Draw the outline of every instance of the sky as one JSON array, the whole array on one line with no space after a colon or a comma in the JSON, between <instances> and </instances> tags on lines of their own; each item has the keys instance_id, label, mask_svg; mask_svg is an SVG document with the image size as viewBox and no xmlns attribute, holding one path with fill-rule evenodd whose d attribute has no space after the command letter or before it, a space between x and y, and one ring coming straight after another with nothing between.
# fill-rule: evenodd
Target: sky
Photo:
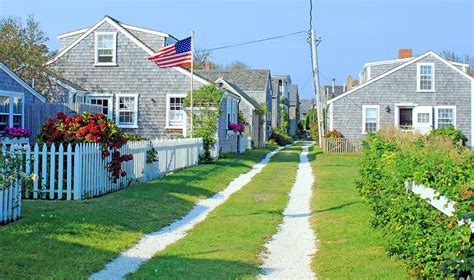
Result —
<instances>
[{"instance_id":1,"label":"sky","mask_svg":"<svg viewBox=\"0 0 474 280\"><path fill-rule=\"evenodd\" d=\"M68 0L0 0L0 17L12 16L24 18L32 14L50 39L47 44L52 51L59 48L58 34L90 26L106 15L125 23L158 30L171 34L179 39L188 37L194 29L196 49L207 49L302 31L309 30L309 0L153 0ZM412 48L415 55L431 50L439 53L444 50L449 50L461 55L469 54L474 57L474 0L313 0L313 26L321 42L318 47L318 54L321 85L329 85L333 76L341 86L349 74L356 78L364 63L385 60L396 59L399 48ZM270 69L273 74L290 74L293 83L299 85L300 98L312 98L314 94L311 66L310 46L307 42L307 34L303 33L276 40L249 45L213 51L210 58L214 62L225 65L235 60L243 61L255 69Z\"/></svg>"}]
</instances>

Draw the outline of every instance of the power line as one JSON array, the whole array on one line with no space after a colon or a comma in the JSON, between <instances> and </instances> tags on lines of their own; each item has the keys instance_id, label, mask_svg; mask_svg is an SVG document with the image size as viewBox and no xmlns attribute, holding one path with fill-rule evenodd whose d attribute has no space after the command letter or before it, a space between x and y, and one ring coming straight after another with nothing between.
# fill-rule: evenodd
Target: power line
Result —
<instances>
[{"instance_id":1,"label":"power line","mask_svg":"<svg viewBox=\"0 0 474 280\"><path fill-rule=\"evenodd\" d=\"M246 42L233 44L231 45L223 46L214 48L204 49L200 51L211 51L228 48L246 45L252 44L260 42L278 39L295 35L303 33L307 33L307 31L300 31L292 33L276 36L262 39Z\"/></svg>"}]
</instances>

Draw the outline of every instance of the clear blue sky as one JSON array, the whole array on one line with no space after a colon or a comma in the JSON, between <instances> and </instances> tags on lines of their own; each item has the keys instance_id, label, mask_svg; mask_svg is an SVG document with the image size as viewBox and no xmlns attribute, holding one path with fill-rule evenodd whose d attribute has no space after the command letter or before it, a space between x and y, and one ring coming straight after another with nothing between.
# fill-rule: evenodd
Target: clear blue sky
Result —
<instances>
[{"instance_id":1,"label":"clear blue sky","mask_svg":"<svg viewBox=\"0 0 474 280\"><path fill-rule=\"evenodd\" d=\"M109 15L122 22L155 29L172 34L178 38L187 37L193 28L196 33L196 48L210 48L309 29L309 0L201 0L197 1L171 0L135 0L74 0L0 0L0 15L26 17L32 13L50 38L48 45L53 50L59 48L58 34L92 25L105 15ZM331 78L335 77L338 84L342 84L349 74L356 78L363 64L367 62L395 59L399 48L412 48L417 55L429 50L437 51L451 50L461 55L468 54L474 57L474 0L313 0L313 24L318 34L323 40L319 47L319 61L322 85L329 84ZM290 74L294 83L299 84L302 98L308 98L314 95L311 80L310 52L305 33L288 38L212 52L212 60L225 65L234 60L244 61L254 68L269 69L275 74Z\"/></svg>"}]
</instances>

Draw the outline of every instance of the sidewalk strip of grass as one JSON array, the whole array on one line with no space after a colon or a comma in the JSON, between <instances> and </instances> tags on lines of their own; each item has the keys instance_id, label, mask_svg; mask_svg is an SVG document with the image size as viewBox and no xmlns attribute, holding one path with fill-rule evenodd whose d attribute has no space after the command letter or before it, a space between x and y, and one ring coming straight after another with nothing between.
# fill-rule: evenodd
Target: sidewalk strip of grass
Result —
<instances>
[{"instance_id":1,"label":"sidewalk strip of grass","mask_svg":"<svg viewBox=\"0 0 474 280\"><path fill-rule=\"evenodd\" d=\"M185 238L171 245L140 267L138 271L126 277L130 279L228 279L255 278L261 264L260 253L265 250L264 243L271 238L276 231L283 218L282 213L288 201L288 193L293 186L298 166L301 147L295 146L286 148L275 155L264 169L239 191L235 193L223 204L210 213L206 220L193 228Z\"/></svg>"},{"instance_id":2,"label":"sidewalk strip of grass","mask_svg":"<svg viewBox=\"0 0 474 280\"><path fill-rule=\"evenodd\" d=\"M261 160L272 148L251 151L235 158L219 160L214 163L195 166L154 181L137 185L100 198L84 201L23 201L23 219L10 225L0 227L0 279L48 278L57 279L69 279L86 278L94 272L103 268L105 264L138 241L145 234L166 226L175 220L187 214L197 200L209 197L225 188L235 177L250 170L253 165Z\"/></svg>"},{"instance_id":3,"label":"sidewalk strip of grass","mask_svg":"<svg viewBox=\"0 0 474 280\"><path fill-rule=\"evenodd\" d=\"M370 222L371 211L366 203L359 195L354 183L356 177L358 173L358 167L361 156L356 154L340 155L319 153L319 149L313 149L310 156L316 180L314 188L312 204L313 215L311 221L319 241L317 245L318 249L312 263L312 267L318 277L324 279L407 279L408 275L399 262L389 257L383 249L384 241L380 233L371 227Z\"/></svg>"}]
</instances>

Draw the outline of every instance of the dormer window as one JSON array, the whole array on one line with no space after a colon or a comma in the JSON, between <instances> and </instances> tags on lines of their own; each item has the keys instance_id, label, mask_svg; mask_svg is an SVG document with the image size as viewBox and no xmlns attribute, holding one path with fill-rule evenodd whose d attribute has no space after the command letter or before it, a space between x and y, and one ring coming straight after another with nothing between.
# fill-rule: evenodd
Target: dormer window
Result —
<instances>
[{"instance_id":1,"label":"dormer window","mask_svg":"<svg viewBox=\"0 0 474 280\"><path fill-rule=\"evenodd\" d=\"M95 65L102 66L116 66L116 37L117 33L113 32L96 32L95 35L95 48L96 46L95 55Z\"/></svg>"},{"instance_id":2,"label":"dormer window","mask_svg":"<svg viewBox=\"0 0 474 280\"><path fill-rule=\"evenodd\" d=\"M420 63L418 64L417 65L417 91L422 92L433 92L434 90L434 79L435 75L434 69L435 71L434 63Z\"/></svg>"}]
</instances>

